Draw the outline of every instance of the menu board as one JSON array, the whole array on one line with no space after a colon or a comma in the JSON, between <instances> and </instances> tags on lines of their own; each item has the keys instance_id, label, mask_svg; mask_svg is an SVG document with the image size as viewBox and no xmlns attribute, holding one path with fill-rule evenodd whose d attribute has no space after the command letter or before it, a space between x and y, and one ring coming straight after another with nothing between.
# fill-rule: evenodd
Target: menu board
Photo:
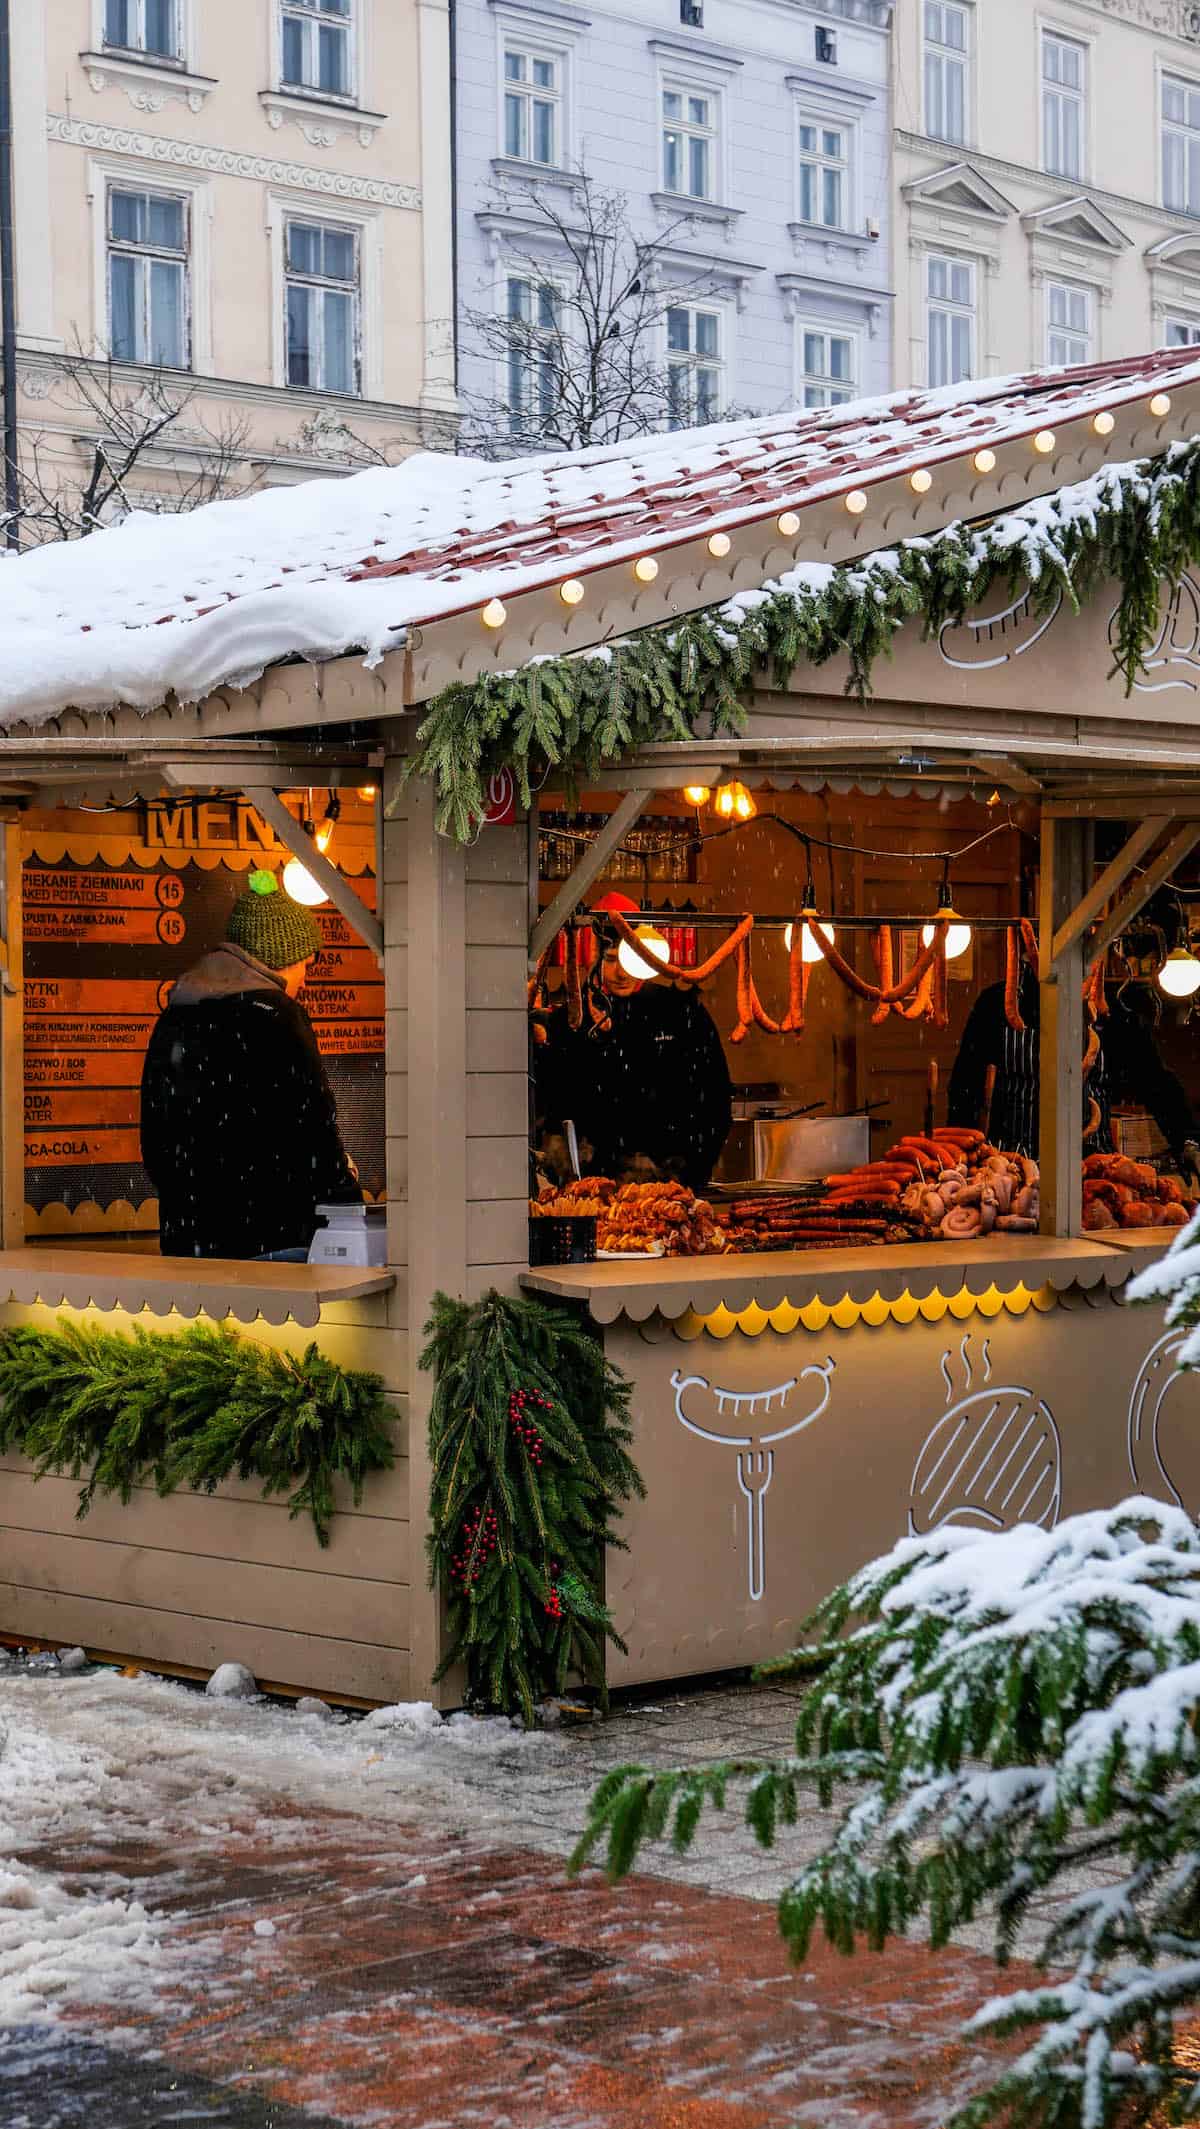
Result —
<instances>
[{"instance_id":1,"label":"menu board","mask_svg":"<svg viewBox=\"0 0 1200 2129\"><path fill-rule=\"evenodd\" d=\"M141 1074L146 1045L176 979L222 940L232 902L245 890L248 864L167 861L147 848L112 862L28 859L23 868L25 1052L25 1156L27 1205L40 1215L51 1205L82 1215L81 1224L118 1225L124 1207L133 1207L143 1227L155 1192L141 1162L138 1120ZM380 964L339 912L328 905L314 912L324 940L300 999L309 1014L337 1101L343 1138L371 1197L384 1190L384 996ZM348 881L369 909L375 908L375 880L367 873Z\"/></svg>"}]
</instances>

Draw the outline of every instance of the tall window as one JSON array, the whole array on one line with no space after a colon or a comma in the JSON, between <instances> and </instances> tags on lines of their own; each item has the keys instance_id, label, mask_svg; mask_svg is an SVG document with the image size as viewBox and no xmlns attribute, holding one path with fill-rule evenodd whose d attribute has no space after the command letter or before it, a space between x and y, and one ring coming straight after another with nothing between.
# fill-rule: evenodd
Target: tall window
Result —
<instances>
[{"instance_id":1,"label":"tall window","mask_svg":"<svg viewBox=\"0 0 1200 2129\"><path fill-rule=\"evenodd\" d=\"M928 384L933 387L955 384L971 377L975 371L975 266L969 262L932 254L927 261L927 324Z\"/></svg>"},{"instance_id":2,"label":"tall window","mask_svg":"<svg viewBox=\"0 0 1200 2129\"><path fill-rule=\"evenodd\" d=\"M671 429L681 429L714 421L720 412L722 403L722 377L721 314L715 310L696 306L672 305L667 312L668 416Z\"/></svg>"},{"instance_id":3,"label":"tall window","mask_svg":"<svg viewBox=\"0 0 1200 2129\"><path fill-rule=\"evenodd\" d=\"M846 404L855 397L855 344L850 336L819 329L815 330L805 327L802 333L802 403L805 408L819 408Z\"/></svg>"},{"instance_id":4,"label":"tall window","mask_svg":"<svg viewBox=\"0 0 1200 2129\"><path fill-rule=\"evenodd\" d=\"M663 179L665 191L704 201L715 197L718 113L716 98L710 93L679 87L664 87L662 93Z\"/></svg>"},{"instance_id":5,"label":"tall window","mask_svg":"<svg viewBox=\"0 0 1200 2129\"><path fill-rule=\"evenodd\" d=\"M1200 320L1178 317L1165 320L1163 344L1166 348L1200 346Z\"/></svg>"},{"instance_id":6,"label":"tall window","mask_svg":"<svg viewBox=\"0 0 1200 2129\"><path fill-rule=\"evenodd\" d=\"M178 0L105 0L104 41L107 46L143 53L148 56L174 60L180 57Z\"/></svg>"},{"instance_id":7,"label":"tall window","mask_svg":"<svg viewBox=\"0 0 1200 2129\"><path fill-rule=\"evenodd\" d=\"M508 45L504 49L504 152L506 156L553 166L560 160L561 108L560 60L550 54Z\"/></svg>"},{"instance_id":8,"label":"tall window","mask_svg":"<svg viewBox=\"0 0 1200 2129\"><path fill-rule=\"evenodd\" d=\"M799 219L806 223L832 228L845 228L848 222L849 194L849 138L845 129L802 121L799 127Z\"/></svg>"},{"instance_id":9,"label":"tall window","mask_svg":"<svg viewBox=\"0 0 1200 2129\"><path fill-rule=\"evenodd\" d=\"M320 223L289 219L285 226L285 285L287 380L293 386L350 394L360 390L359 327L359 244L355 231Z\"/></svg>"},{"instance_id":10,"label":"tall window","mask_svg":"<svg viewBox=\"0 0 1200 2129\"><path fill-rule=\"evenodd\" d=\"M282 80L285 85L346 97L353 91L350 60L351 0L283 0L281 16Z\"/></svg>"},{"instance_id":11,"label":"tall window","mask_svg":"<svg viewBox=\"0 0 1200 2129\"><path fill-rule=\"evenodd\" d=\"M970 60L970 21L968 9L952 0L924 0L924 118L926 134L949 143L963 144L967 137L968 72Z\"/></svg>"},{"instance_id":12,"label":"tall window","mask_svg":"<svg viewBox=\"0 0 1200 2129\"><path fill-rule=\"evenodd\" d=\"M114 360L180 369L188 368L188 207L182 198L112 186L108 193L108 271L109 347Z\"/></svg>"},{"instance_id":13,"label":"tall window","mask_svg":"<svg viewBox=\"0 0 1200 2129\"><path fill-rule=\"evenodd\" d=\"M1168 209L1200 215L1200 89L1165 75L1162 80L1162 139L1163 203Z\"/></svg>"},{"instance_id":14,"label":"tall window","mask_svg":"<svg viewBox=\"0 0 1200 2129\"><path fill-rule=\"evenodd\" d=\"M1042 32L1042 128L1043 168L1049 173L1073 179L1083 178L1086 121L1085 48L1075 41L1050 32Z\"/></svg>"},{"instance_id":15,"label":"tall window","mask_svg":"<svg viewBox=\"0 0 1200 2129\"><path fill-rule=\"evenodd\" d=\"M506 395L510 433L525 437L536 436L555 411L559 389L560 333L560 295L554 284L535 281L524 275L509 275L506 292Z\"/></svg>"},{"instance_id":16,"label":"tall window","mask_svg":"<svg viewBox=\"0 0 1200 2129\"><path fill-rule=\"evenodd\" d=\"M1086 363L1092 359L1092 297L1089 290L1069 284L1049 282L1046 291L1047 348L1046 359L1050 367Z\"/></svg>"}]
</instances>

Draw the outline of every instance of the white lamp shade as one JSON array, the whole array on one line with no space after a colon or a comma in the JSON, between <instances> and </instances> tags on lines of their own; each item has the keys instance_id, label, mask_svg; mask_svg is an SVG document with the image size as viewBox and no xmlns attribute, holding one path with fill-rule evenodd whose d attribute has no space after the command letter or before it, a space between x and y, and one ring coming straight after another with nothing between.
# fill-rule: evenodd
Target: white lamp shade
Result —
<instances>
[{"instance_id":1,"label":"white lamp shade","mask_svg":"<svg viewBox=\"0 0 1200 2129\"><path fill-rule=\"evenodd\" d=\"M811 925L806 921L804 925L801 947L801 957L803 962L812 966L823 958L819 945L813 935ZM831 945L835 942L835 927L830 923L822 922L819 926L820 931ZM793 927L790 923L785 929L784 938L785 947L790 955L793 939Z\"/></svg>"},{"instance_id":2,"label":"white lamp shade","mask_svg":"<svg viewBox=\"0 0 1200 2129\"><path fill-rule=\"evenodd\" d=\"M296 858L292 858L285 866L282 877L283 890L297 903L310 908L316 907L328 900L326 892Z\"/></svg>"},{"instance_id":3,"label":"white lamp shade","mask_svg":"<svg viewBox=\"0 0 1200 2129\"><path fill-rule=\"evenodd\" d=\"M634 980L645 981L654 978L659 972L658 964L665 963L669 958L669 942L663 935L646 926L638 927L636 935L642 951L635 950L627 941L622 940L618 948L618 962L623 971Z\"/></svg>"},{"instance_id":4,"label":"white lamp shade","mask_svg":"<svg viewBox=\"0 0 1200 2129\"><path fill-rule=\"evenodd\" d=\"M1157 980L1161 989L1170 997L1185 998L1194 994L1200 986L1200 960L1187 949L1177 949L1169 955L1159 971Z\"/></svg>"},{"instance_id":5,"label":"white lamp shade","mask_svg":"<svg viewBox=\"0 0 1200 2129\"><path fill-rule=\"evenodd\" d=\"M972 933L970 925L962 922L948 924L946 935L946 959L951 960L957 958L966 952L971 943ZM921 938L923 947L928 948L933 942L935 935L935 925L927 922L922 929Z\"/></svg>"}]
</instances>

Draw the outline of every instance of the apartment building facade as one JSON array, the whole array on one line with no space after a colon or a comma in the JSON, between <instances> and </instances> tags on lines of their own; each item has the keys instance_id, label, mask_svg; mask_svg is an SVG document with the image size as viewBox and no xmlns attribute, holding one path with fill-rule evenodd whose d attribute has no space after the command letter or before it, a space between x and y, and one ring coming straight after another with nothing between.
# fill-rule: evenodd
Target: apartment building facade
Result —
<instances>
[{"instance_id":1,"label":"apartment building facade","mask_svg":"<svg viewBox=\"0 0 1200 2129\"><path fill-rule=\"evenodd\" d=\"M129 408L158 391L183 409L139 460L131 501L151 501L202 459L217 434L234 438L232 485L291 478L450 436L454 421L448 0L246 0L237 8L199 0L58 0L12 9L18 400L23 461L36 446L43 478L68 480L91 459L107 394ZM63 364L82 372L87 392L77 391Z\"/></svg>"},{"instance_id":2,"label":"apartment building facade","mask_svg":"<svg viewBox=\"0 0 1200 2129\"><path fill-rule=\"evenodd\" d=\"M894 29L895 362L897 382L951 385L962 378L1118 357L1159 345L1200 344L1200 8L1185 0L898 0Z\"/></svg>"},{"instance_id":3,"label":"apartment building facade","mask_svg":"<svg viewBox=\"0 0 1200 2129\"><path fill-rule=\"evenodd\" d=\"M626 237L641 248L659 300L613 323L646 339L642 374L662 382L659 425L683 426L738 411L830 404L886 388L890 380L888 43L892 0L504 0L457 0L455 38L459 380L465 420L496 449L537 447L562 366L587 357L560 325L570 283L615 240L588 233L579 173L619 206Z\"/></svg>"}]
</instances>

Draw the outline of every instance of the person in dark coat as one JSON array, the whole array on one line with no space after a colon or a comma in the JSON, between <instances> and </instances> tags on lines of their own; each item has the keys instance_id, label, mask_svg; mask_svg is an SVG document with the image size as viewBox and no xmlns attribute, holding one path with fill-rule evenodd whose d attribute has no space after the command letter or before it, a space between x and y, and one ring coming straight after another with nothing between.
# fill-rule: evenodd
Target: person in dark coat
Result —
<instances>
[{"instance_id":1,"label":"person in dark coat","mask_svg":"<svg viewBox=\"0 0 1200 2129\"><path fill-rule=\"evenodd\" d=\"M638 979L621 966L615 946L603 955L601 977L611 1024L586 1028L551 1045L542 1074L544 1123L554 1132L567 1116L575 1122L586 1172L605 1176L679 1180L698 1193L704 1191L731 1125L731 1082L718 1030L696 991Z\"/></svg>"},{"instance_id":2,"label":"person in dark coat","mask_svg":"<svg viewBox=\"0 0 1200 2129\"><path fill-rule=\"evenodd\" d=\"M272 871L256 871L231 911L225 942L177 981L150 1038L141 1083L142 1160L159 1194L161 1251L165 1256L304 1259L316 1228L317 1204L361 1201L362 1191L341 1141L334 1099L309 1020L297 997L308 962L322 944L314 916L283 891Z\"/></svg>"},{"instance_id":3,"label":"person in dark coat","mask_svg":"<svg viewBox=\"0 0 1200 2129\"><path fill-rule=\"evenodd\" d=\"M1040 989L1033 968L1023 962L1017 999L1024 1030L1013 1030L1006 1018L1003 983L985 988L976 999L968 1018L948 1088L947 1122L971 1129L979 1124L989 1067L996 1069L987 1129L990 1140L1004 1150L1038 1157ZM1083 1088L1084 1109L1094 1098L1101 1113L1098 1129L1088 1138L1087 1151L1113 1151L1111 1104L1114 1099L1139 1102L1151 1113L1168 1142L1177 1166L1187 1174L1200 1168L1191 1106L1180 1082L1161 1060L1147 1019L1119 1000L1098 1026L1100 1052Z\"/></svg>"}]
</instances>

